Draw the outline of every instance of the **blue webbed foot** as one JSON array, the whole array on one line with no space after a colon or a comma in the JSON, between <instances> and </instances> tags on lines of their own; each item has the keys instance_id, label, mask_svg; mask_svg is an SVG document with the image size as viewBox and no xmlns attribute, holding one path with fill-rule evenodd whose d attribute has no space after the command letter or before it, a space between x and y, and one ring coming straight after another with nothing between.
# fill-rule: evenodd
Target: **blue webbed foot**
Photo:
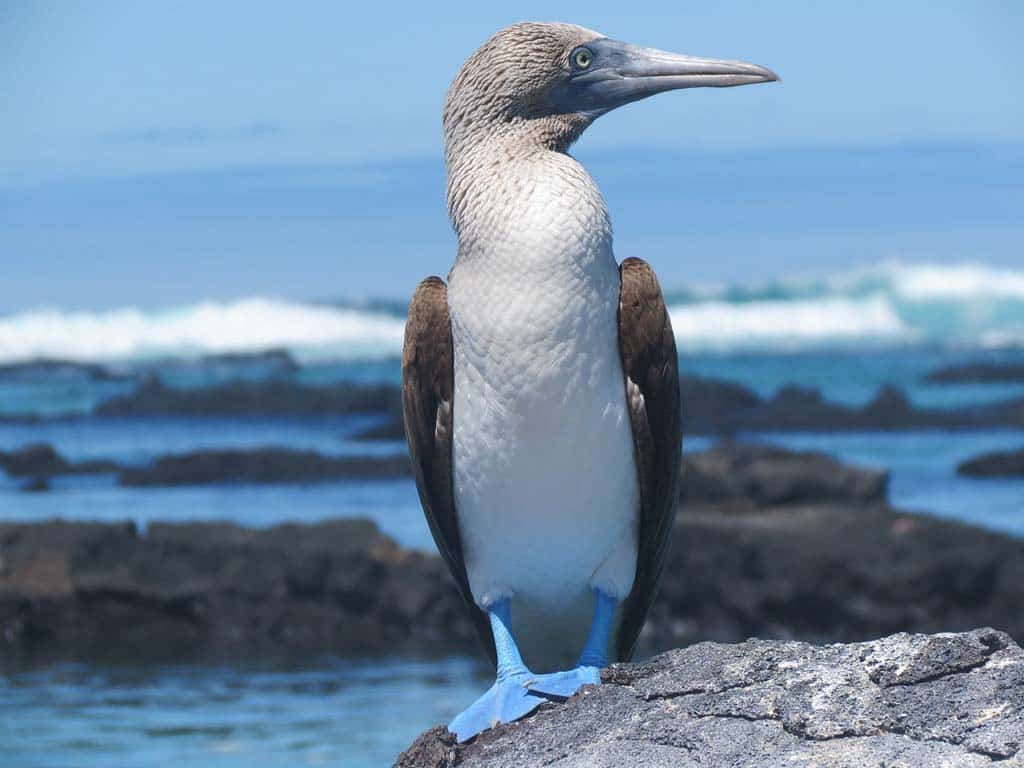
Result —
<instances>
[{"instance_id":1,"label":"blue webbed foot","mask_svg":"<svg viewBox=\"0 0 1024 768\"><path fill-rule=\"evenodd\" d=\"M497 660L497 679L488 691L449 724L449 729L461 743L498 724L512 722L527 715L546 701L563 701L576 693L581 686L589 684L600 685L600 668L606 664L605 654L616 600L598 589L595 593L595 610L590 633L577 667L571 670L539 675L532 673L524 664L511 632L510 602L508 598L497 601L487 609L493 635Z\"/></svg>"},{"instance_id":2,"label":"blue webbed foot","mask_svg":"<svg viewBox=\"0 0 1024 768\"><path fill-rule=\"evenodd\" d=\"M591 628L578 664L574 669L537 676L537 680L530 686L530 690L538 694L565 700L575 694L582 685L601 685L600 669L607 664L606 651L617 600L599 589L595 589L595 606Z\"/></svg>"},{"instance_id":3,"label":"blue webbed foot","mask_svg":"<svg viewBox=\"0 0 1024 768\"><path fill-rule=\"evenodd\" d=\"M498 724L512 722L530 713L541 704L548 700L545 696L533 693L530 686L537 677L531 673L525 672L501 679L495 682L490 689L453 720L448 727L461 743Z\"/></svg>"},{"instance_id":4,"label":"blue webbed foot","mask_svg":"<svg viewBox=\"0 0 1024 768\"><path fill-rule=\"evenodd\" d=\"M581 665L574 669L535 676L534 680L530 685L529 690L533 693L550 698L566 699L574 695L582 685L601 685L600 668L596 666Z\"/></svg>"}]
</instances>

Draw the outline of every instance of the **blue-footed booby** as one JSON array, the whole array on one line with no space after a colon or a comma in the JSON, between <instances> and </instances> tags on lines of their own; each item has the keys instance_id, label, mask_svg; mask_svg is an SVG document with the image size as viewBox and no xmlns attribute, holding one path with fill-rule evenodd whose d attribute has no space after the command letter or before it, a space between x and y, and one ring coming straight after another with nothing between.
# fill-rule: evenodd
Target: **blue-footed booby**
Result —
<instances>
[{"instance_id":1,"label":"blue-footed booby","mask_svg":"<svg viewBox=\"0 0 1024 768\"><path fill-rule=\"evenodd\" d=\"M499 31L468 58L449 88L443 113L448 209L459 247L447 284L435 276L421 282L410 304L402 362L405 424L420 497L432 533L496 665L496 683L448 726L461 742L498 723L520 718L546 700L569 697L583 684L597 684L608 658L629 659L654 597L675 512L681 436L676 346L661 290L652 269L640 259L614 260L610 216L597 185L567 149L596 118L615 108L664 91L701 86L724 87L777 80L769 69L746 63L678 55L630 45L575 25L520 23Z\"/></svg>"}]
</instances>

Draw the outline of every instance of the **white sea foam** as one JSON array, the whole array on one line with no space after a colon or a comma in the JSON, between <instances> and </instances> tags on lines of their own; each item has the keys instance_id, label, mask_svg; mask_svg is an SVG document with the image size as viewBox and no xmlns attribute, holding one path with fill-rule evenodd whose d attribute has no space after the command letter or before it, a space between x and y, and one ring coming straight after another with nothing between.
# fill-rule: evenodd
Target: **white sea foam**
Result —
<instances>
[{"instance_id":1,"label":"white sea foam","mask_svg":"<svg viewBox=\"0 0 1024 768\"><path fill-rule=\"evenodd\" d=\"M710 301L671 307L670 314L678 344L685 348L719 348L758 347L766 344L783 348L825 345L830 342L848 343L852 341L910 341L915 334L904 323L885 297L877 296L863 300L835 298L789 300L770 300L735 303Z\"/></svg>"},{"instance_id":2,"label":"white sea foam","mask_svg":"<svg viewBox=\"0 0 1024 768\"><path fill-rule=\"evenodd\" d=\"M251 298L225 303L208 302L167 311L145 312L135 307L102 312L65 312L49 308L0 318L0 361L14 361L45 357L82 361L104 360L173 355L255 351L283 346L306 356L361 357L399 354L402 341L403 321L387 314L262 298Z\"/></svg>"},{"instance_id":3,"label":"white sea foam","mask_svg":"<svg viewBox=\"0 0 1024 768\"><path fill-rule=\"evenodd\" d=\"M686 349L754 349L823 347L869 343L930 343L999 347L1024 345L1024 270L998 269L978 264L937 265L893 262L814 278L793 278L762 285L731 286L712 290L689 287L670 300L670 310L679 344ZM46 357L85 361L252 351L284 346L300 358L380 358L401 353L403 319L391 313L258 297L226 302L207 302L166 310L121 309L99 312L73 312L45 308L0 318L0 363Z\"/></svg>"},{"instance_id":4,"label":"white sea foam","mask_svg":"<svg viewBox=\"0 0 1024 768\"><path fill-rule=\"evenodd\" d=\"M882 289L896 297L910 301L992 299L1024 299L1024 271L995 268L981 263L939 264L934 263L908 264L896 260L867 268L834 275L825 282L831 290L844 293L867 289Z\"/></svg>"}]
</instances>

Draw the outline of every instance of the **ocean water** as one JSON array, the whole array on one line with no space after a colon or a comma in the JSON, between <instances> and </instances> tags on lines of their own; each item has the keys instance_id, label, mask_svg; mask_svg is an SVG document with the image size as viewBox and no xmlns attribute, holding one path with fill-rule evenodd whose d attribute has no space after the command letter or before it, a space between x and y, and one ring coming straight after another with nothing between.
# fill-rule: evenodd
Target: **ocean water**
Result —
<instances>
[{"instance_id":1,"label":"ocean water","mask_svg":"<svg viewBox=\"0 0 1024 768\"><path fill-rule=\"evenodd\" d=\"M71 460L108 458L139 465L161 454L207 448L287 447L343 456L404 451L402 441L359 442L352 436L382 418L372 414L324 418L99 418L87 415L98 403L138 387L140 371L175 386L200 387L236 379L285 378L313 385L344 381L398 383L403 308L379 304L304 304L267 297L150 311L69 312L51 308L0 318L0 451L46 441ZM57 665L28 670L0 670L0 766L84 766L385 765L424 728L448 719L486 686L486 670L477 659L355 659L316 658L196 665L134 666ZM900 386L919 406L952 407L1024 396L1024 384L938 386L923 380L936 367L969 361L1024 362L1024 273L972 265L945 267L891 263L856 272L755 286L693 287L668 293L684 372L738 381L767 397L787 383L819 388L830 401L863 405L885 384ZM119 488L111 476L57 478L50 493L23 494L18 481L0 475L0 520L135 520L143 527L153 520L230 520L253 526L345 516L371 518L405 546L433 549L411 480L329 482L299 485L223 485L169 488ZM955 464L976 453L1024 446L1024 430L752 434L743 438L831 453L848 462L890 470L893 504L1024 537L1024 481L957 478ZM296 370L269 359L201 361L199 355L259 351L284 348L301 364ZM36 358L60 358L104 365L104 371L10 368L5 365ZM708 438L687 438L685 451L707 448Z\"/></svg>"},{"instance_id":2,"label":"ocean water","mask_svg":"<svg viewBox=\"0 0 1024 768\"><path fill-rule=\"evenodd\" d=\"M486 685L484 664L466 659L324 659L196 666L110 666L67 664L0 674L0 763L7 768L159 768L168 766L298 768L302 766L337 766L367 768L389 765L416 734L452 717Z\"/></svg>"}]
</instances>

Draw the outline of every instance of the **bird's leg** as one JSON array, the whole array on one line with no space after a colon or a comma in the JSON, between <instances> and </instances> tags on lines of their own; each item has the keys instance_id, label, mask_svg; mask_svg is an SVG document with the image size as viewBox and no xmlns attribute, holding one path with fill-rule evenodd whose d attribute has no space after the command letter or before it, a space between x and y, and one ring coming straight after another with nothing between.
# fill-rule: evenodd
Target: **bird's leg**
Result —
<instances>
[{"instance_id":1,"label":"bird's leg","mask_svg":"<svg viewBox=\"0 0 1024 768\"><path fill-rule=\"evenodd\" d=\"M591 626L586 643L582 652L578 663L578 667L593 667L599 670L607 665L607 649L617 600L599 589L595 589L595 608Z\"/></svg>"},{"instance_id":2,"label":"bird's leg","mask_svg":"<svg viewBox=\"0 0 1024 768\"><path fill-rule=\"evenodd\" d=\"M524 716L548 699L542 694L533 692L530 688L536 677L523 662L511 629L511 611L509 598L505 598L489 607L488 611L497 657L496 680L490 689L468 708L458 715L449 725L449 730L455 734L459 742L463 742L500 723L513 721Z\"/></svg>"},{"instance_id":3,"label":"bird's leg","mask_svg":"<svg viewBox=\"0 0 1024 768\"><path fill-rule=\"evenodd\" d=\"M511 613L510 600L506 598L493 605L488 612L497 656L496 677L498 681L510 679L524 673L530 674L523 661L511 629Z\"/></svg>"},{"instance_id":4,"label":"bird's leg","mask_svg":"<svg viewBox=\"0 0 1024 768\"><path fill-rule=\"evenodd\" d=\"M594 614L587 640L576 667L571 670L541 675L530 685L530 690L535 693L557 698L567 698L572 695L584 684L600 685L600 671L607 663L607 648L611 631L617 600L599 589L595 588Z\"/></svg>"}]
</instances>

